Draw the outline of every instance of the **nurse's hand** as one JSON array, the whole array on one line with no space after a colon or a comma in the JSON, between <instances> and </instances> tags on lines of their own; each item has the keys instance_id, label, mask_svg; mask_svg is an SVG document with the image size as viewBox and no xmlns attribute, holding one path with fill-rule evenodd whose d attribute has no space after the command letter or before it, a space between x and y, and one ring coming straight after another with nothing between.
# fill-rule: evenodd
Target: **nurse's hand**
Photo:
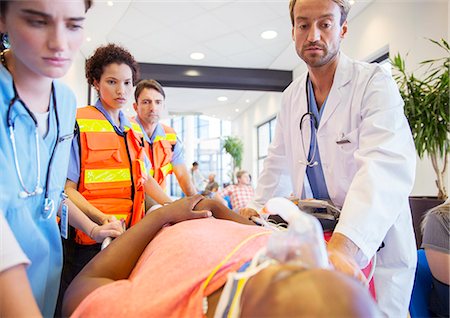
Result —
<instances>
[{"instance_id":1,"label":"nurse's hand","mask_svg":"<svg viewBox=\"0 0 450 318\"><path fill-rule=\"evenodd\" d=\"M250 221L253 216L254 216L258 217L259 215L256 210L255 210L251 208L243 208L239 210L239 214L243 217L249 219Z\"/></svg>"},{"instance_id":2,"label":"nurse's hand","mask_svg":"<svg viewBox=\"0 0 450 318\"><path fill-rule=\"evenodd\" d=\"M194 211L195 206L202 200L205 198L198 194L193 196L180 199L162 207L152 212L149 216L155 214L159 214L162 219L167 223L172 224L187 220L194 219L204 218L212 216L212 212L207 210L202 210Z\"/></svg>"},{"instance_id":3,"label":"nurse's hand","mask_svg":"<svg viewBox=\"0 0 450 318\"><path fill-rule=\"evenodd\" d=\"M109 222L102 225L94 225L89 236L98 243L101 243L106 237L110 237L114 238L117 237L123 233L124 233L125 229L124 230L123 222L114 218L114 219Z\"/></svg>"}]
</instances>

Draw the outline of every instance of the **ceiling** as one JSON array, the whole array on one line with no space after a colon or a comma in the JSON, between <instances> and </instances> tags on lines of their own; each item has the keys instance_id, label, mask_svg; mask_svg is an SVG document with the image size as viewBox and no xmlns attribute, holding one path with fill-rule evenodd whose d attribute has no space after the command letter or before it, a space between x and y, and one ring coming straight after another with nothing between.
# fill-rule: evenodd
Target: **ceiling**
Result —
<instances>
[{"instance_id":1,"label":"ceiling","mask_svg":"<svg viewBox=\"0 0 450 318\"><path fill-rule=\"evenodd\" d=\"M86 40L82 48L82 54L88 58L99 45L113 42L122 45L132 53L138 62L147 63L252 68L292 71L300 62L296 54L291 37L291 26L288 6L289 0L126 0L106 1L96 0L93 7L89 10L85 28ZM172 114L203 114L224 119L232 120L263 96L265 92L226 90L175 88L166 87L166 106ZM361 12L372 0L357 2L353 5L349 19ZM265 40L259 35L265 30L274 30L279 34L275 39ZM189 55L194 52L201 52L205 54L204 60L192 60ZM221 102L216 99L220 96L226 96L229 100ZM133 107L127 107L131 113Z\"/></svg>"}]
</instances>

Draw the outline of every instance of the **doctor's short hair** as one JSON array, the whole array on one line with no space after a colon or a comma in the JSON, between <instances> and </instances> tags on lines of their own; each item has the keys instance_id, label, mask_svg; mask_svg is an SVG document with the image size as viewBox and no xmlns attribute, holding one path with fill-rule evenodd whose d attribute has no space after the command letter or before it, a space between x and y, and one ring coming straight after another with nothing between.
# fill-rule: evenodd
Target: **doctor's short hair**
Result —
<instances>
[{"instance_id":1,"label":"doctor's short hair","mask_svg":"<svg viewBox=\"0 0 450 318\"><path fill-rule=\"evenodd\" d=\"M329 0L334 2L339 6L341 14L340 23L341 26L346 20L351 7L351 6L348 0ZM297 1L298 0L290 0L289 5L290 14L292 26L294 26L294 8Z\"/></svg>"},{"instance_id":2,"label":"doctor's short hair","mask_svg":"<svg viewBox=\"0 0 450 318\"><path fill-rule=\"evenodd\" d=\"M139 66L137 62L131 53L124 48L115 44L107 44L107 45L98 47L95 51L93 55L86 61L85 71L88 84L93 86L95 81L99 82L102 75L105 67L111 64L116 63L120 65L125 64L129 66L132 72L133 87L139 79Z\"/></svg>"},{"instance_id":3,"label":"doctor's short hair","mask_svg":"<svg viewBox=\"0 0 450 318\"><path fill-rule=\"evenodd\" d=\"M161 84L157 81L153 79L149 79L145 80L141 80L137 85L134 94L136 103L138 102L138 98L141 93L144 89L153 89L160 93L163 97L164 99L166 98L165 93Z\"/></svg>"}]
</instances>

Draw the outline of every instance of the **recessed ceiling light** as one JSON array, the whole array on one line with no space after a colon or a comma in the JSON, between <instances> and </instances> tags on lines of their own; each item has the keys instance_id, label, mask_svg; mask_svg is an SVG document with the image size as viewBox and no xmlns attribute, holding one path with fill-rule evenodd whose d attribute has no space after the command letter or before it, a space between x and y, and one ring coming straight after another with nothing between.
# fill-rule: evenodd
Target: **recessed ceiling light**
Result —
<instances>
[{"instance_id":1,"label":"recessed ceiling light","mask_svg":"<svg viewBox=\"0 0 450 318\"><path fill-rule=\"evenodd\" d=\"M262 32L260 36L264 39L273 39L277 37L278 33L276 31L272 30L268 30L263 32Z\"/></svg>"},{"instance_id":2,"label":"recessed ceiling light","mask_svg":"<svg viewBox=\"0 0 450 318\"><path fill-rule=\"evenodd\" d=\"M92 40L91 37L86 37L86 41L89 42Z\"/></svg>"},{"instance_id":3,"label":"recessed ceiling light","mask_svg":"<svg viewBox=\"0 0 450 318\"><path fill-rule=\"evenodd\" d=\"M355 3L355 0L349 0L349 4L352 5Z\"/></svg>"},{"instance_id":4,"label":"recessed ceiling light","mask_svg":"<svg viewBox=\"0 0 450 318\"><path fill-rule=\"evenodd\" d=\"M184 73L186 76L195 77L200 76L200 73L196 70L189 70Z\"/></svg>"},{"instance_id":5,"label":"recessed ceiling light","mask_svg":"<svg viewBox=\"0 0 450 318\"><path fill-rule=\"evenodd\" d=\"M223 102L228 100L229 99L225 96L221 96L217 98L218 101Z\"/></svg>"},{"instance_id":6,"label":"recessed ceiling light","mask_svg":"<svg viewBox=\"0 0 450 318\"><path fill-rule=\"evenodd\" d=\"M205 58L205 54L204 54L200 52L194 52L190 54L190 58L194 60L201 60Z\"/></svg>"},{"instance_id":7,"label":"recessed ceiling light","mask_svg":"<svg viewBox=\"0 0 450 318\"><path fill-rule=\"evenodd\" d=\"M240 111L238 107L237 109L236 107L235 112L239 112Z\"/></svg>"},{"instance_id":8,"label":"recessed ceiling light","mask_svg":"<svg viewBox=\"0 0 450 318\"><path fill-rule=\"evenodd\" d=\"M113 6L114 5L113 1L107 1L107 5L109 6Z\"/></svg>"},{"instance_id":9,"label":"recessed ceiling light","mask_svg":"<svg viewBox=\"0 0 450 318\"><path fill-rule=\"evenodd\" d=\"M245 103L246 101L246 103L250 103L250 99L246 99Z\"/></svg>"}]
</instances>

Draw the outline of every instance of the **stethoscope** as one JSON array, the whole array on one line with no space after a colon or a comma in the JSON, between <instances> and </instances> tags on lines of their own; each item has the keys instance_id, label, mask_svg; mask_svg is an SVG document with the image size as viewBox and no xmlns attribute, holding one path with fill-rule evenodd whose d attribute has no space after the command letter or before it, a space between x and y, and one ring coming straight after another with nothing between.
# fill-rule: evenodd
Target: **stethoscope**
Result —
<instances>
[{"instance_id":1,"label":"stethoscope","mask_svg":"<svg viewBox=\"0 0 450 318\"><path fill-rule=\"evenodd\" d=\"M41 174L40 155L40 149L38 125L37 119L21 99L18 94L14 81L13 82L14 97L10 101L7 113L7 124L9 129L9 133L12 146L16 171L22 189L18 193L19 198L24 199L34 196L39 195L43 193L43 189L40 185ZM35 127L36 159L37 163L37 171L36 184L33 190L30 191L25 185L20 168L18 160L17 150L14 129L14 122L11 117L11 111L15 102L19 102L27 112L30 117L33 120ZM48 197L48 191L50 183L51 168L56 148L59 141L59 136L60 132L59 121L56 98L55 93L54 84L52 83L51 93L55 112L57 132L55 145L53 148L50 158L45 187L45 197L43 210L41 214L45 219L49 219L52 215L55 207L54 200Z\"/></svg>"},{"instance_id":2,"label":"stethoscope","mask_svg":"<svg viewBox=\"0 0 450 318\"><path fill-rule=\"evenodd\" d=\"M313 167L318 165L318 161L316 159L316 153L318 148L317 143L317 131L319 124L317 119L315 115L311 112L310 107L310 102L308 86L309 80L309 73L306 78L306 83L305 88L307 103L307 112L303 114L300 120L299 125L302 148L305 158L305 160L300 160L299 163L308 167ZM314 139L314 145L310 160L308 157L309 151L307 152L305 147L303 135L303 122L309 117L310 122L313 126L312 132Z\"/></svg>"}]
</instances>

